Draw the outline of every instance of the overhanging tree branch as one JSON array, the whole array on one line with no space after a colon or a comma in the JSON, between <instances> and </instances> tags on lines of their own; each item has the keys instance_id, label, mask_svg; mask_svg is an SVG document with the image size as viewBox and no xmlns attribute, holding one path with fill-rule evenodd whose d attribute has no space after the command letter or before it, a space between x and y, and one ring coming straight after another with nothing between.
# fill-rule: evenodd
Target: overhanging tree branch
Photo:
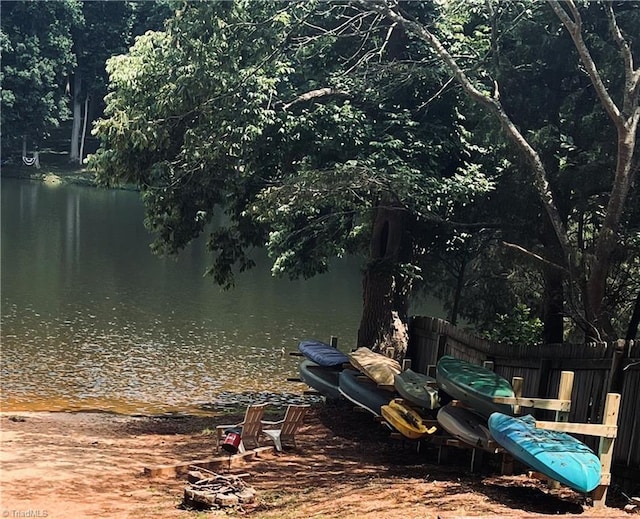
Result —
<instances>
[{"instance_id":1,"label":"overhanging tree branch","mask_svg":"<svg viewBox=\"0 0 640 519\"><path fill-rule=\"evenodd\" d=\"M571 17L557 0L547 0L549 4L569 33L573 41L579 57L589 76L601 103L616 127L617 133L617 161L614 179L604 219L596 240L595 252L587 280L587 306L588 318L595 322L599 320L608 321L607 317L601 315L601 311L607 277L612 261L612 253L618 241L617 233L628 195L634 173L634 155L637 142L637 128L640 117L638 86L640 79L640 70L634 70L633 57L629 43L624 38L617 24L614 11L611 5L605 7L612 35L621 53L624 66L625 85L623 91L622 110L615 104L604 83L582 36L582 24L579 11L572 0L566 1Z\"/></svg>"},{"instance_id":2,"label":"overhanging tree branch","mask_svg":"<svg viewBox=\"0 0 640 519\"><path fill-rule=\"evenodd\" d=\"M624 123L620 111L610 96L605 86L582 36L582 21L579 11L572 0L567 0L566 3L573 17L573 21L569 16L566 11L557 0L547 0L550 6L566 28L570 35L578 52L580 59L584 66L604 107L616 126L618 127Z\"/></svg>"},{"instance_id":3,"label":"overhanging tree branch","mask_svg":"<svg viewBox=\"0 0 640 519\"><path fill-rule=\"evenodd\" d=\"M545 265L549 266L553 268L561 271L567 275L567 269L560 265L549 260L548 260L541 256L518 245L506 241L502 241L502 244L506 247L517 251Z\"/></svg>"},{"instance_id":4,"label":"overhanging tree branch","mask_svg":"<svg viewBox=\"0 0 640 519\"><path fill-rule=\"evenodd\" d=\"M494 96L490 96L475 86L435 35L422 25L406 18L399 12L392 8L385 0L362 0L358 2L365 7L385 15L388 19L400 25L407 31L427 43L436 53L451 71L458 82L469 96L493 113L500 122L507 135L524 154L532 165L534 176L534 183L560 243L568 265L572 265L574 260L571 247L566 229L559 212L549 185L545 168L539 155L526 140L504 109L499 99L499 92L496 83Z\"/></svg>"},{"instance_id":5,"label":"overhanging tree branch","mask_svg":"<svg viewBox=\"0 0 640 519\"><path fill-rule=\"evenodd\" d=\"M286 111L293 106L297 104L302 103L316 99L329 96L346 96L350 95L345 91L331 87L327 87L306 92L298 96L298 97L282 106L282 109Z\"/></svg>"}]
</instances>

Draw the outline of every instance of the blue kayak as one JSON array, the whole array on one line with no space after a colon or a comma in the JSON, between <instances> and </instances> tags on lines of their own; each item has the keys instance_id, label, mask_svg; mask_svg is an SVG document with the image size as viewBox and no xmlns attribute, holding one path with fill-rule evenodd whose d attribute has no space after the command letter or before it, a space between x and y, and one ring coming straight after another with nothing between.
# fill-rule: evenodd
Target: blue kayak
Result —
<instances>
[{"instance_id":1,"label":"blue kayak","mask_svg":"<svg viewBox=\"0 0 640 519\"><path fill-rule=\"evenodd\" d=\"M299 342L298 349L306 358L321 366L327 367L334 366L338 366L349 362L349 358L346 355L330 345L316 340L304 340Z\"/></svg>"},{"instance_id":2,"label":"blue kayak","mask_svg":"<svg viewBox=\"0 0 640 519\"><path fill-rule=\"evenodd\" d=\"M496 441L516 459L535 470L580 492L589 492L598 486L601 479L601 464L599 459L590 448L570 435L565 433L536 428L534 418L530 415L518 418L505 415L501 413L493 413L490 417L488 423L491 434Z\"/></svg>"}]
</instances>

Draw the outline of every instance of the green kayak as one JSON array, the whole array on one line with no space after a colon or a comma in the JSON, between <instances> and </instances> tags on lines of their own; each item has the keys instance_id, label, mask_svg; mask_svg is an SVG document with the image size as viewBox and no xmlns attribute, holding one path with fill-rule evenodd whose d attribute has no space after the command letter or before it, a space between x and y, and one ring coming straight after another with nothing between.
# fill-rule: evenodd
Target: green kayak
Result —
<instances>
[{"instance_id":1,"label":"green kayak","mask_svg":"<svg viewBox=\"0 0 640 519\"><path fill-rule=\"evenodd\" d=\"M498 412L509 415L513 415L513 409L512 405L492 402L494 397L515 397L513 390L509 382L492 371L480 366L449 356L443 356L438 362L436 372L436 380L441 389L451 396L483 416L487 418L494 412Z\"/></svg>"}]
</instances>

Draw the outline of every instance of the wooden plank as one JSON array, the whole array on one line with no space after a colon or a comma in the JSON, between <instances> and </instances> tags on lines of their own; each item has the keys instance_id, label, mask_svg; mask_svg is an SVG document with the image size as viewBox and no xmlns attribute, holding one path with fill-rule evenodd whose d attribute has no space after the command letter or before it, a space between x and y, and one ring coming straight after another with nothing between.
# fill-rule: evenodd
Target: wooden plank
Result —
<instances>
[{"instance_id":1,"label":"wooden plank","mask_svg":"<svg viewBox=\"0 0 640 519\"><path fill-rule=\"evenodd\" d=\"M512 379L512 386L514 394L516 399L521 399L523 390L524 380L522 377L515 377L515 375ZM516 415L520 414L520 406L516 404L513 407L513 411Z\"/></svg>"},{"instance_id":2,"label":"wooden plank","mask_svg":"<svg viewBox=\"0 0 640 519\"><path fill-rule=\"evenodd\" d=\"M503 397L494 397L492 400L497 403L509 404L522 407L541 409L546 410L561 411L568 412L571 408L571 400L546 399L540 398L525 398Z\"/></svg>"},{"instance_id":3,"label":"wooden plank","mask_svg":"<svg viewBox=\"0 0 640 519\"><path fill-rule=\"evenodd\" d=\"M145 467L143 471L144 475L154 478L157 477L173 477L186 474L195 466L209 470L221 469L225 469L245 463L259 457L271 455L275 452L275 446L267 446L228 456L219 456L212 458L155 466Z\"/></svg>"},{"instance_id":4,"label":"wooden plank","mask_svg":"<svg viewBox=\"0 0 640 519\"><path fill-rule=\"evenodd\" d=\"M611 474L609 473L602 473L601 476L600 485L603 486L609 486L611 481Z\"/></svg>"},{"instance_id":5,"label":"wooden plank","mask_svg":"<svg viewBox=\"0 0 640 519\"><path fill-rule=\"evenodd\" d=\"M594 436L599 436L607 438L615 438L617 435L617 425L595 424L571 423L566 423L550 421L540 421L536 420L535 427L538 428L568 433L580 434Z\"/></svg>"},{"instance_id":6,"label":"wooden plank","mask_svg":"<svg viewBox=\"0 0 640 519\"><path fill-rule=\"evenodd\" d=\"M574 372L570 371L562 371L561 374L558 392L558 400L567 400L571 401L572 391L574 383ZM556 410L555 419L556 422L569 422L569 413L570 409L566 410Z\"/></svg>"},{"instance_id":7,"label":"wooden plank","mask_svg":"<svg viewBox=\"0 0 640 519\"><path fill-rule=\"evenodd\" d=\"M604 476L610 477L610 473L613 454L614 440L615 436L608 436L600 438L598 453L601 463L601 471ZM621 395L617 393L609 393L607 396L603 419L603 426L617 426ZM606 506L605 504L609 481L601 482L601 484L592 492L593 504L594 508L602 508Z\"/></svg>"},{"instance_id":8,"label":"wooden plank","mask_svg":"<svg viewBox=\"0 0 640 519\"><path fill-rule=\"evenodd\" d=\"M297 351L290 351L289 354L290 356L301 357L304 355L301 352Z\"/></svg>"}]
</instances>

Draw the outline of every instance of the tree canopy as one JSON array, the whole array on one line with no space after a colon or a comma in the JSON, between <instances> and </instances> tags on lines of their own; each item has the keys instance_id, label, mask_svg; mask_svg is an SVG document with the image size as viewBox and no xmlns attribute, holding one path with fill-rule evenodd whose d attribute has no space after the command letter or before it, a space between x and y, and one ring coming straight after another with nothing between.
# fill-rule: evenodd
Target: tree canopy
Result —
<instances>
[{"instance_id":1,"label":"tree canopy","mask_svg":"<svg viewBox=\"0 0 640 519\"><path fill-rule=\"evenodd\" d=\"M68 117L69 111L65 96L65 87L72 68L75 64L75 57L72 51L72 29L81 20L81 6L79 1L67 0L63 2L3 2L2 7L0 41L2 56L2 97L1 124L3 132L2 145L6 149L25 139L37 140L45 136L52 127L57 127L61 121Z\"/></svg>"},{"instance_id":2,"label":"tree canopy","mask_svg":"<svg viewBox=\"0 0 640 519\"><path fill-rule=\"evenodd\" d=\"M234 271L251 267L250 248L267 245L275 275L310 276L328 269L331 258L353 252L366 256L360 344L376 343L391 327L390 310L406 318L407 298L415 286L438 269L433 259L452 266L456 289L446 291L462 315L475 316L473 302L465 313L463 294L477 294L469 284L468 267L474 265L485 273L499 263L501 285L483 280L484 287L499 288L492 308L497 317L499 300L532 306L537 298L555 303L534 309L546 322L570 316L589 337L615 336L615 314L631 300L637 285L637 212L629 201L638 196L631 188L637 165L635 142L638 114L638 70L634 67L631 43L637 40L637 7L596 3L580 9L573 4L523 2L477 4L368 1L350 2L231 2L183 3L165 30L143 34L128 53L109 60L110 89L105 116L94 128L103 145L92 161L104 183L131 182L141 187L149 228L156 232L155 250L173 254L204 231L217 213L226 213L226 223L210 232L211 274L219 284L231 285Z\"/></svg>"}]
</instances>

